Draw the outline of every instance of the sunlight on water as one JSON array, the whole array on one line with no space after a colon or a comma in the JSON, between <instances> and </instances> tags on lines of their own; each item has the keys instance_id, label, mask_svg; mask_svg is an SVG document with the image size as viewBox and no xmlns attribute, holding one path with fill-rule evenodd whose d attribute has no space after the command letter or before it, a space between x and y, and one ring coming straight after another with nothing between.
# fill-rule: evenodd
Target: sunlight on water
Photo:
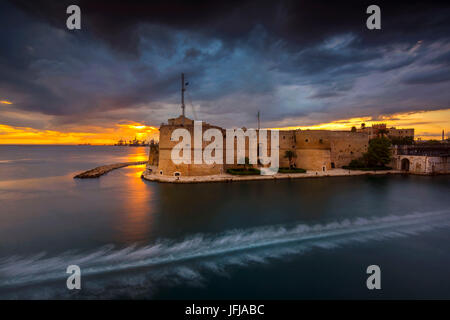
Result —
<instances>
[{"instance_id":1,"label":"sunlight on water","mask_svg":"<svg viewBox=\"0 0 450 320\"><path fill-rule=\"evenodd\" d=\"M140 148L136 148L137 149L135 153L130 153L126 158L126 162L133 162L144 161L148 160L148 157L147 148L138 147ZM131 148L135 148L135 147L129 147ZM143 149L145 150L142 150Z\"/></svg>"},{"instance_id":2,"label":"sunlight on water","mask_svg":"<svg viewBox=\"0 0 450 320\"><path fill-rule=\"evenodd\" d=\"M145 240L146 236L151 229L152 219L154 212L154 207L152 206L154 194L152 189L148 188L146 184L140 179L144 166L133 166L127 168L120 173L127 175L125 180L124 178L124 186L125 194L123 194L122 210L125 214L120 217L119 226L121 233L117 240L122 242L139 241Z\"/></svg>"}]
</instances>

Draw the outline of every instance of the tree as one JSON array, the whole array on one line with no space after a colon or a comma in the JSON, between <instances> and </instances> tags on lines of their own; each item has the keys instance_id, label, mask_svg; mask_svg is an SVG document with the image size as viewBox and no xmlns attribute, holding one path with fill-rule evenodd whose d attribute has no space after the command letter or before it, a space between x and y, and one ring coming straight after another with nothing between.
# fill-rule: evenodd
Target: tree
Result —
<instances>
[{"instance_id":1,"label":"tree","mask_svg":"<svg viewBox=\"0 0 450 320\"><path fill-rule=\"evenodd\" d=\"M440 144L441 142L439 140L433 139L431 139L425 142L428 144Z\"/></svg>"},{"instance_id":2,"label":"tree","mask_svg":"<svg viewBox=\"0 0 450 320\"><path fill-rule=\"evenodd\" d=\"M378 137L369 141L369 145L368 150L363 156L364 161L368 167L385 166L391 161L391 142L388 138L384 137Z\"/></svg>"},{"instance_id":3,"label":"tree","mask_svg":"<svg viewBox=\"0 0 450 320\"><path fill-rule=\"evenodd\" d=\"M377 131L377 135L378 137L382 137L388 134L389 132L386 128L382 128Z\"/></svg>"},{"instance_id":4,"label":"tree","mask_svg":"<svg viewBox=\"0 0 450 320\"><path fill-rule=\"evenodd\" d=\"M391 141L392 145L410 145L414 144L414 140L413 137L407 136L409 137L396 137L390 136L389 138Z\"/></svg>"},{"instance_id":5,"label":"tree","mask_svg":"<svg viewBox=\"0 0 450 320\"><path fill-rule=\"evenodd\" d=\"M292 169L293 165L293 160L296 156L295 152L291 150L287 150L285 153L284 157L288 159L289 161L289 168Z\"/></svg>"},{"instance_id":6,"label":"tree","mask_svg":"<svg viewBox=\"0 0 450 320\"><path fill-rule=\"evenodd\" d=\"M355 126L352 126L351 131L352 132L357 132L357 130Z\"/></svg>"},{"instance_id":7,"label":"tree","mask_svg":"<svg viewBox=\"0 0 450 320\"><path fill-rule=\"evenodd\" d=\"M366 125L365 123L362 123L361 126L362 129L364 129Z\"/></svg>"},{"instance_id":8,"label":"tree","mask_svg":"<svg viewBox=\"0 0 450 320\"><path fill-rule=\"evenodd\" d=\"M350 164L347 166L349 167L357 169L362 168L364 168L366 166L362 158L358 158L360 159L355 159L351 160Z\"/></svg>"},{"instance_id":9,"label":"tree","mask_svg":"<svg viewBox=\"0 0 450 320\"><path fill-rule=\"evenodd\" d=\"M245 157L244 169L247 171L250 166L251 169L252 165L250 164L249 157Z\"/></svg>"}]
</instances>

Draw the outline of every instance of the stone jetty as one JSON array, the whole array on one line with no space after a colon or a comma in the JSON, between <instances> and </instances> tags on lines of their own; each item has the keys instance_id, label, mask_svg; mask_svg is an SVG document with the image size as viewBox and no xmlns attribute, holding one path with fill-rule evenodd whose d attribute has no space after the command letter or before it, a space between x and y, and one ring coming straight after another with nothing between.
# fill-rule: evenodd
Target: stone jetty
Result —
<instances>
[{"instance_id":1,"label":"stone jetty","mask_svg":"<svg viewBox=\"0 0 450 320\"><path fill-rule=\"evenodd\" d=\"M93 178L97 178L113 170L124 167L134 165L142 165L147 163L149 161L139 161L137 162L131 162L119 163L101 166L95 168L81 173L73 177L79 179Z\"/></svg>"}]
</instances>

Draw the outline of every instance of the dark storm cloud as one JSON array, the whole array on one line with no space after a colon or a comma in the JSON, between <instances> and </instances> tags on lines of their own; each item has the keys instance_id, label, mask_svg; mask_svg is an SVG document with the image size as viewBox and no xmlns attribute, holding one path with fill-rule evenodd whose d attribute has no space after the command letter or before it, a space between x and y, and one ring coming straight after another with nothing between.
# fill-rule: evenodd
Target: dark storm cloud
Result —
<instances>
[{"instance_id":1,"label":"dark storm cloud","mask_svg":"<svg viewBox=\"0 0 450 320\"><path fill-rule=\"evenodd\" d=\"M195 1L66 1L12 1L0 5L0 39L2 43L0 54L0 96L13 100L16 108L57 116L56 123L83 122L85 118L116 121L129 117L136 121L144 120L156 124L178 112L180 72L185 72L190 81L189 94L200 116L223 125L242 125L253 120L256 110L262 110L266 122L297 124L301 119L315 113L318 121L327 121L347 116L378 115L383 112L394 112L429 108L448 107L450 91L442 89L448 85L447 67L449 62L450 8L445 2L390 1L377 3L382 9L382 30L370 31L365 26L367 6L373 2L357 1ZM82 11L82 31L66 30L66 9L69 4L78 4Z\"/></svg>"},{"instance_id":2,"label":"dark storm cloud","mask_svg":"<svg viewBox=\"0 0 450 320\"><path fill-rule=\"evenodd\" d=\"M365 28L365 10L374 1L265 1L261 0L243 1L211 1L207 0L191 2L187 1L146 1L90 0L30 1L13 1L16 5L58 28L65 28L65 8L70 4L79 4L86 14L83 18L91 30L99 37L109 41L124 50L134 48L138 45L133 32L138 24L145 23L168 26L176 30L189 30L231 41L242 38L252 31L255 25L260 25L277 37L299 45L309 45L320 42L336 34L354 33L365 36L360 38L361 45L372 43L407 41L408 36L414 39L418 36L427 35L429 40L448 36L448 27L444 25L448 20L448 8L445 1L376 1L383 9L383 27L390 32L373 33Z\"/></svg>"},{"instance_id":3,"label":"dark storm cloud","mask_svg":"<svg viewBox=\"0 0 450 320\"><path fill-rule=\"evenodd\" d=\"M439 83L443 82L450 81L450 68L445 68L447 69L433 70L429 72L422 72L419 74L415 74L404 79L404 82L408 84L428 84Z\"/></svg>"}]
</instances>

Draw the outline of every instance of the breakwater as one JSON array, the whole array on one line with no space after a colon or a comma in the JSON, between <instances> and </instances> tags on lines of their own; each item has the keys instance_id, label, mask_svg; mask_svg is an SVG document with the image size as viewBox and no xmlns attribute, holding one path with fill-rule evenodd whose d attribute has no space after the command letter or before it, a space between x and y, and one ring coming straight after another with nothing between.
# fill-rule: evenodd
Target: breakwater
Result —
<instances>
[{"instance_id":1,"label":"breakwater","mask_svg":"<svg viewBox=\"0 0 450 320\"><path fill-rule=\"evenodd\" d=\"M139 161L137 162L131 162L119 163L101 166L95 168L81 173L74 176L74 178L79 179L93 178L97 178L113 170L128 166L135 165L142 165L147 163L147 161Z\"/></svg>"}]
</instances>

